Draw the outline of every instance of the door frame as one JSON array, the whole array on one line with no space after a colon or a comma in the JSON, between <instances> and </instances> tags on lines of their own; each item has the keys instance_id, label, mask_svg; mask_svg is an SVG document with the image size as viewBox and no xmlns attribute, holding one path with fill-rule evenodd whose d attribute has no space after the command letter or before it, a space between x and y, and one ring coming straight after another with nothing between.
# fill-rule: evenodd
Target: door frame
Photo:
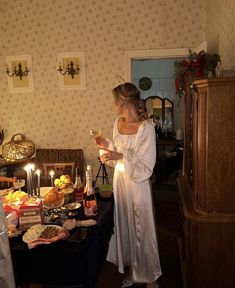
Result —
<instances>
[{"instance_id":1,"label":"door frame","mask_svg":"<svg viewBox=\"0 0 235 288\"><path fill-rule=\"evenodd\" d=\"M196 47L190 48L181 48L163 49L165 48L150 50L129 50L125 51L124 59L125 63L124 68L125 66L125 81L130 82L132 81L131 77L132 61L135 59L147 59L168 58L177 58L186 57L189 53L189 49L198 53L202 50L207 51L207 42L203 41L201 44Z\"/></svg>"}]
</instances>

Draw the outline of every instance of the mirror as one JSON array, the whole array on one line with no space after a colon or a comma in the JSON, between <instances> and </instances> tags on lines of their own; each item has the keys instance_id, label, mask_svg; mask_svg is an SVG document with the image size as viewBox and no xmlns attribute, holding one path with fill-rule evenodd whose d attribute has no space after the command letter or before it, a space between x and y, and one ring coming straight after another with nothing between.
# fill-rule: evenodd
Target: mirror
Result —
<instances>
[{"instance_id":1,"label":"mirror","mask_svg":"<svg viewBox=\"0 0 235 288\"><path fill-rule=\"evenodd\" d=\"M150 96L144 100L147 109L149 113L150 118L161 128L161 132L165 134L167 132L167 136L172 136L174 124L173 121L173 102L167 98L162 98L158 96Z\"/></svg>"}]
</instances>

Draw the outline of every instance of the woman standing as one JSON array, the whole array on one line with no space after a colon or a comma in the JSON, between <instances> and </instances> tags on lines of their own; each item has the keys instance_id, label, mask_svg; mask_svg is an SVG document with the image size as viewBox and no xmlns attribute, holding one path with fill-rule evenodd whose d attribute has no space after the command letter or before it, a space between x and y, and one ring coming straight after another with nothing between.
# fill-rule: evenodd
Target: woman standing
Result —
<instances>
[{"instance_id":1,"label":"woman standing","mask_svg":"<svg viewBox=\"0 0 235 288\"><path fill-rule=\"evenodd\" d=\"M116 111L120 116L114 123L113 136L113 144L101 137L96 137L96 142L100 148L105 149L104 153L101 157L102 162L115 167L113 186L115 205L114 220L115 226L114 233L110 241L107 260L117 265L120 273L124 273L124 267L130 267L129 278L123 282L123 287L129 287L134 283L146 283L146 288L151 288L155 287L157 278L161 275L161 271L159 259L152 199L150 181L149 179L153 171L156 159L155 129L147 119L147 114L141 100L139 91L132 83L125 83L113 89L114 100L114 104Z\"/></svg>"}]
</instances>

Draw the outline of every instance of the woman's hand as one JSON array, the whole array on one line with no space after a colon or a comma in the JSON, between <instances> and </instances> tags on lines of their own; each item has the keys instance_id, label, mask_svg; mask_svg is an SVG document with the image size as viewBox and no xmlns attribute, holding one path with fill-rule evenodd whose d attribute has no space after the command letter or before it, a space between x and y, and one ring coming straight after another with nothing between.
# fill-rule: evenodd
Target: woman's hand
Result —
<instances>
[{"instance_id":1,"label":"woman's hand","mask_svg":"<svg viewBox=\"0 0 235 288\"><path fill-rule=\"evenodd\" d=\"M95 138L95 142L97 146L101 148L105 148L107 149L109 145L109 142L105 140L106 139L101 136L99 136Z\"/></svg>"},{"instance_id":2,"label":"woman's hand","mask_svg":"<svg viewBox=\"0 0 235 288\"><path fill-rule=\"evenodd\" d=\"M104 154L100 156L101 161L104 162L112 160L118 160L123 159L123 154L118 152L106 149L102 149L104 148L101 149L106 151L102 153Z\"/></svg>"}]
</instances>

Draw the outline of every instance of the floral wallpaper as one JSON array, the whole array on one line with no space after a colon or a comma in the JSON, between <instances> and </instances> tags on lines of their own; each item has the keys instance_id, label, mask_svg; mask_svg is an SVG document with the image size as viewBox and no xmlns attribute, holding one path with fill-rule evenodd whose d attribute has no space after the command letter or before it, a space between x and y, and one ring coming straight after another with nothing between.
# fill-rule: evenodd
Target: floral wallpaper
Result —
<instances>
[{"instance_id":1,"label":"floral wallpaper","mask_svg":"<svg viewBox=\"0 0 235 288\"><path fill-rule=\"evenodd\" d=\"M234 55L235 47L235 0L207 0L207 7L206 20L207 18L206 27L206 36L208 43L208 52L216 52L220 54L222 62L222 69L235 69L235 59Z\"/></svg>"},{"instance_id":2,"label":"floral wallpaper","mask_svg":"<svg viewBox=\"0 0 235 288\"><path fill-rule=\"evenodd\" d=\"M40 148L80 148L84 150L85 162L93 165L95 171L98 166L97 153L89 136L89 129L102 128L103 135L111 138L113 122L116 117L112 108L112 101L111 88L119 84L115 74L124 75L124 54L125 50L168 48L195 47L204 40L205 24L205 4L203 0L116 0L26 0L22 1L8 0L1 0L0 15L0 65L1 69L0 78L0 128L4 130L6 135L5 142L15 133L22 132ZM64 52L78 52L82 50L85 54L86 76L86 91L61 91L58 86L57 53ZM6 56L17 55L31 55L32 59L34 82L34 93L9 94L5 70Z\"/></svg>"}]
</instances>

